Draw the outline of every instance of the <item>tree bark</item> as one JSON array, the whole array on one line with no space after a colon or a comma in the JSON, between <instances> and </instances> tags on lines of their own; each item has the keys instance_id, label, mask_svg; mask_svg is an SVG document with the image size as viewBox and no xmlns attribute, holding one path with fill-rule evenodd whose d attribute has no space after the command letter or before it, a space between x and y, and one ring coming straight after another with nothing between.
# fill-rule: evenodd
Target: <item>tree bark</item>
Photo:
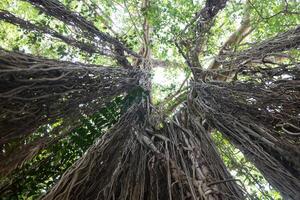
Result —
<instances>
[{"instance_id":1,"label":"tree bark","mask_svg":"<svg viewBox=\"0 0 300 200\"><path fill-rule=\"evenodd\" d=\"M200 122L184 110L169 122L163 122L159 130L155 129L151 124L151 118L157 116L152 116L148 114L144 106L140 104L132 107L110 131L105 135L72 167L67 171L56 185L42 199L46 200L73 199L128 199L132 200L139 199L159 200L168 199L201 199L205 200L244 199L243 193L235 181L230 175L215 148L213 143L203 127L197 122Z\"/></svg>"}]
</instances>

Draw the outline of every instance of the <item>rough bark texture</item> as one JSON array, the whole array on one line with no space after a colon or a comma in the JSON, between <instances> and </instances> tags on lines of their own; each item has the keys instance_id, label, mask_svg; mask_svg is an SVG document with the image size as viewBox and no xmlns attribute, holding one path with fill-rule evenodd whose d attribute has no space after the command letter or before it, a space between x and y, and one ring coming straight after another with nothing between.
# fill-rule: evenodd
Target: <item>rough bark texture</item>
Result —
<instances>
[{"instance_id":1,"label":"rough bark texture","mask_svg":"<svg viewBox=\"0 0 300 200\"><path fill-rule=\"evenodd\" d=\"M300 100L299 79L299 61L287 52L292 49L299 49L300 43L300 36L299 27L296 28L251 46L250 48L240 52L233 52L224 53L217 58L217 62L221 65L223 65L223 69L218 69L217 73L221 74L235 74L231 83L223 81L208 81L209 77L215 77L216 71L206 70L202 69L200 65L194 64L193 57L186 57L191 67L197 69L192 69L196 82L191 97L194 102L195 110L198 110L198 114L208 121L212 127L216 128L222 133L245 154L248 159L255 164L255 165L272 185L281 192L282 196L287 199L299 199L300 178L299 175L300 168L299 135L300 126L299 121ZM189 54L198 53L193 48Z\"/></svg>"},{"instance_id":2,"label":"rough bark texture","mask_svg":"<svg viewBox=\"0 0 300 200\"><path fill-rule=\"evenodd\" d=\"M140 104L132 107L110 131L105 135L71 168L67 171L53 189L46 195L42 199L46 200L51 199L108 199L128 199L132 200L139 199L147 199L151 200L166 199L207 199L211 200L220 199L244 199L242 191L227 171L209 136L194 115L185 110L178 114L174 119L169 122L163 122L160 129L156 130L150 123L151 116L146 111L144 106Z\"/></svg>"}]
</instances>

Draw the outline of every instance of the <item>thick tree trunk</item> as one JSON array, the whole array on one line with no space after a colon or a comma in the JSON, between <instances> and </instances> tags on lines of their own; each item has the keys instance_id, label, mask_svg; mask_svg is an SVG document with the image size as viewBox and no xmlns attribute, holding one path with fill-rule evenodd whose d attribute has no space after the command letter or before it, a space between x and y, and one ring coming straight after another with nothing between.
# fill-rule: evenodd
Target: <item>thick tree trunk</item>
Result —
<instances>
[{"instance_id":1,"label":"thick tree trunk","mask_svg":"<svg viewBox=\"0 0 300 200\"><path fill-rule=\"evenodd\" d=\"M159 123L154 123L156 116L150 113L150 102L133 105L111 131L105 135L71 168L64 174L62 178L43 199L168 199L202 199L206 200L237 199L244 199L244 194L227 171L208 134L200 123L202 115L213 126L219 130L239 148L258 168L270 182L286 199L299 199L300 177L299 122L299 71L291 69L295 73L289 74L290 63L281 69L273 69L265 72L290 76L289 80L274 81L274 77L265 81L264 85L239 83L205 83L205 78L210 72L204 72L199 61L199 54L202 50L215 17L226 5L227 0L207 0L204 6L182 32L181 36L186 35L177 44L179 51L185 58L196 80L189 107L185 108L170 121ZM140 72L121 69L50 60L7 51L0 49L0 150L4 155L9 143L26 137L43 124L50 124L60 119L77 119L80 114L91 114L114 97L122 94L138 85L149 91L151 86L149 78ZM0 12L0 18L26 29L33 29L60 39L65 42L87 52L113 56L119 64L126 68L133 68L126 57L131 55L143 61L149 59L149 26L146 19L144 25L144 49L143 56L139 56L115 38L99 30L95 25L76 13L67 9L63 4L56 0L25 0L47 15L51 16L76 29L80 38L89 40L90 44L79 42L71 37L63 36L45 26L39 26L23 20L7 12ZM276 53L300 46L299 27L293 30L277 36L243 52L226 54L222 49L213 69L221 65L230 67L234 73L255 63L265 64L268 57L272 57ZM241 39L234 35L228 44L237 43ZM143 67L146 71L150 68L146 62ZM35 147L27 146L34 151ZM262 74L266 71L258 70Z\"/></svg>"},{"instance_id":2,"label":"thick tree trunk","mask_svg":"<svg viewBox=\"0 0 300 200\"><path fill-rule=\"evenodd\" d=\"M60 199L108 199L128 199L132 200L139 199L160 200L171 199L205 199L209 200L222 199L244 199L243 193L226 169L205 129L199 124L199 120L190 115L186 110L169 122L165 122L160 125L163 127L156 131L148 119L152 119L141 105L130 108L128 113L124 115L111 131L105 135L92 147L88 151L78 162L65 173L61 179L48 194L41 198L45 200Z\"/></svg>"}]
</instances>

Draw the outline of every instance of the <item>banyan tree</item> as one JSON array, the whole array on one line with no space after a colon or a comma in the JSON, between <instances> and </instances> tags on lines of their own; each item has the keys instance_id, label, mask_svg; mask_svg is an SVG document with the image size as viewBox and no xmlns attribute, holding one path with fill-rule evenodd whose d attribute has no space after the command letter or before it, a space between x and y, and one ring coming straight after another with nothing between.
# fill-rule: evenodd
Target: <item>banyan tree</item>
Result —
<instances>
[{"instance_id":1,"label":"banyan tree","mask_svg":"<svg viewBox=\"0 0 300 200\"><path fill-rule=\"evenodd\" d=\"M0 199L43 199L47 200L118 199L138 200L191 199L211 200L232 199L300 199L300 9L298 1L263 0L230 1L224 0L190 1L126 0L104 1L92 0L5 0L0 6L0 104ZM164 96L152 80L157 68L169 69L174 79L176 70L185 75L183 82L177 82L172 89L161 89L168 94ZM217 141L217 136L239 155L244 163L237 162L235 155L224 155L226 146L221 146ZM267 190L278 190L281 197L276 196ZM259 195L250 191L253 187L260 191ZM249 172L243 169L251 165ZM239 163L233 167L231 163Z\"/></svg>"}]
</instances>

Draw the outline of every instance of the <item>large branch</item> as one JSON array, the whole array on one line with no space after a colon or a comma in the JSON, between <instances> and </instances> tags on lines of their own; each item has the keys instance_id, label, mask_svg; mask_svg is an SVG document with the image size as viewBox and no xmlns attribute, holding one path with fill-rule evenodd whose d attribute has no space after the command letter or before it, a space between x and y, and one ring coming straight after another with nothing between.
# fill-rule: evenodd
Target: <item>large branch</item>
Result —
<instances>
[{"instance_id":1,"label":"large branch","mask_svg":"<svg viewBox=\"0 0 300 200\"><path fill-rule=\"evenodd\" d=\"M141 55L141 58L136 60L135 65L150 70L148 69L152 68L151 61L150 56L151 58L150 39L150 35L151 31L150 30L151 28L148 20L146 16L144 16L142 27L142 33L143 31L142 40L142 45L139 51L139 55ZM150 0L144 0L142 1L141 10L144 10L144 12L148 10L150 6Z\"/></svg>"},{"instance_id":2,"label":"large branch","mask_svg":"<svg viewBox=\"0 0 300 200\"><path fill-rule=\"evenodd\" d=\"M20 53L10 52L0 49L0 119L1 144L7 143L13 139L22 137L28 135L41 125L47 123L51 123L60 118L67 118L73 116L79 116L80 112L88 115L93 113L99 108L116 96L122 94L137 85L142 73L137 71L131 71L121 68L116 68L91 65L85 65L78 63L64 62L36 57Z\"/></svg>"},{"instance_id":3,"label":"large branch","mask_svg":"<svg viewBox=\"0 0 300 200\"><path fill-rule=\"evenodd\" d=\"M22 19L14 15L7 11L1 9L0 14L0 20L3 20L7 22L18 26L25 30L42 33L47 34L55 38L57 38L61 40L67 44L71 46L73 46L80 49L81 50L91 54L92 53L96 53L102 55L106 55L113 56L110 52L104 49L103 47L94 45L95 44L90 44L83 42L77 40L71 37L65 36L45 25L37 25L30 22Z\"/></svg>"},{"instance_id":4,"label":"large branch","mask_svg":"<svg viewBox=\"0 0 300 200\"><path fill-rule=\"evenodd\" d=\"M179 50L186 60L193 73L194 77L197 79L203 75L201 67L198 56L201 51L205 41L208 37L209 31L213 24L213 21L220 10L221 10L225 7L227 0L207 0L204 7L198 12L193 20L187 25L182 34L183 36L177 45Z\"/></svg>"},{"instance_id":5,"label":"large branch","mask_svg":"<svg viewBox=\"0 0 300 200\"><path fill-rule=\"evenodd\" d=\"M131 55L136 57L140 56L134 52L119 41L115 38L107 34L102 32L92 23L88 21L83 17L79 14L69 10L62 4L56 0L23 0L29 2L35 6L47 15L52 16L73 27L81 31L83 36L87 38L96 43L101 42L106 45L113 51L117 53L116 59L119 63L127 68L131 68L131 66L127 59L124 56L124 51Z\"/></svg>"},{"instance_id":6,"label":"large branch","mask_svg":"<svg viewBox=\"0 0 300 200\"><path fill-rule=\"evenodd\" d=\"M254 63L262 63L268 61L267 57L278 56L277 52L279 53L293 49L299 49L300 45L300 26L295 28L284 33L281 33L276 36L266 40L257 44L252 45L250 48L240 52L231 53L229 52L222 55L216 60L223 65L228 65L226 66L232 65L236 68L242 67L244 65Z\"/></svg>"},{"instance_id":7,"label":"large branch","mask_svg":"<svg viewBox=\"0 0 300 200\"><path fill-rule=\"evenodd\" d=\"M251 29L250 22L250 18L249 5L247 4L245 5L244 14L241 23L237 30L231 34L227 40L224 43L220 49L217 56L219 56L225 53L225 51L229 51L231 50L242 41L246 38L253 29ZM221 65L222 64L218 62L217 59L214 59L210 65L208 66L208 70L213 70L218 69Z\"/></svg>"}]
</instances>

